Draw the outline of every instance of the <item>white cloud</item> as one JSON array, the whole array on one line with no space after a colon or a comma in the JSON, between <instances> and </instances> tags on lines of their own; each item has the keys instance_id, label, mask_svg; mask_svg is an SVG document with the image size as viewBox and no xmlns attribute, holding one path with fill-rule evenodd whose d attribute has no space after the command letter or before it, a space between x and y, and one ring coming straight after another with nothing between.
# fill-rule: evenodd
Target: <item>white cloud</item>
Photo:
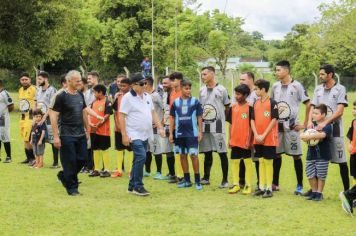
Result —
<instances>
[{"instance_id":1,"label":"white cloud","mask_svg":"<svg viewBox=\"0 0 356 236\"><path fill-rule=\"evenodd\" d=\"M264 39L282 39L285 34L289 32L292 26L298 23L311 23L319 16L319 12L317 8L321 3L327 3L332 1L330 0L299 0L295 1L279 0L251 0L247 1L243 0L227 0L227 4L224 0L199 0L202 5L199 11L203 12L209 10L218 9L223 12L225 8L227 15L238 16L245 19L244 29L250 32L254 31L258 31L264 34ZM225 2L226 4L226 10L225 7Z\"/></svg>"}]
</instances>

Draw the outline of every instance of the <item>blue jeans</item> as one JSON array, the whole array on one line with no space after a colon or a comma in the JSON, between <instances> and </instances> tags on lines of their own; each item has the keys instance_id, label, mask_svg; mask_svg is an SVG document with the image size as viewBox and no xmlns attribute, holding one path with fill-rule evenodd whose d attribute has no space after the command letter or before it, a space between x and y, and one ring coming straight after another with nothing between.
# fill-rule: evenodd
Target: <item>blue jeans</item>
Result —
<instances>
[{"instance_id":1,"label":"blue jeans","mask_svg":"<svg viewBox=\"0 0 356 236\"><path fill-rule=\"evenodd\" d=\"M131 174L130 177L129 185L129 189L134 189L142 187L144 185L142 181L143 175L143 169L146 159L146 154L147 150L148 142L146 139L145 141L139 140L134 140L131 142L131 146L133 151L134 156Z\"/></svg>"}]
</instances>

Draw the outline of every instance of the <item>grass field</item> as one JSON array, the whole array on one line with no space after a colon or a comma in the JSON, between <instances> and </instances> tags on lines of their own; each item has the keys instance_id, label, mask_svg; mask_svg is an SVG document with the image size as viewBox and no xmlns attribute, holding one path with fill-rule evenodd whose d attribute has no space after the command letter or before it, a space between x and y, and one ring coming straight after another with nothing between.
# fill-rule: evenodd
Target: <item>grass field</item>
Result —
<instances>
[{"instance_id":1,"label":"grass field","mask_svg":"<svg viewBox=\"0 0 356 236\"><path fill-rule=\"evenodd\" d=\"M69 197L62 186L57 182L56 177L57 170L48 168L52 162L52 156L48 145L45 157L45 168L37 170L18 164L24 157L23 144L19 137L18 123L19 113L11 113L11 124L13 163L9 164L0 163L0 235L187 235L355 235L356 219L346 216L340 206L338 194L342 189L338 166L331 164L324 194L326 199L321 202L308 201L292 194L296 184L292 158L284 157L281 173L281 191L274 194L273 198L269 199L255 198L251 196L237 195L229 195L226 190L219 190L218 186L221 180L221 175L219 159L215 157L212 172L212 184L198 193L194 188L182 190L163 181L156 181L151 178L145 178L144 182L151 195L145 198L139 197L126 193L128 181L127 173L120 179L110 179L90 178L85 175L80 174L80 192L84 195L77 197ZM346 130L352 120L351 109L346 108L344 122ZM349 94L350 105L356 98L356 93ZM164 161L164 174L168 170ZM308 185L306 178L304 178L305 189ZM114 163L114 151L112 151L112 162ZM0 157L5 158L3 149ZM155 163L151 167L155 172Z\"/></svg>"}]
</instances>

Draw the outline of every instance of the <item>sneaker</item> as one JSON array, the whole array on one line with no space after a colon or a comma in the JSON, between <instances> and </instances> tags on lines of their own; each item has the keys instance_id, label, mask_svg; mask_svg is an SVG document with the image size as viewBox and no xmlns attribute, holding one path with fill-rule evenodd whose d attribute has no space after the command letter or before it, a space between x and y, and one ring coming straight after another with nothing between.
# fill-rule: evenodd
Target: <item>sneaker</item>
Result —
<instances>
[{"instance_id":1,"label":"sneaker","mask_svg":"<svg viewBox=\"0 0 356 236\"><path fill-rule=\"evenodd\" d=\"M82 194L77 190L70 192L66 192L69 194L67 195L74 196L78 196Z\"/></svg>"},{"instance_id":2,"label":"sneaker","mask_svg":"<svg viewBox=\"0 0 356 236\"><path fill-rule=\"evenodd\" d=\"M262 198L269 198L273 197L273 195L272 191L268 189L267 192L266 190L262 196Z\"/></svg>"},{"instance_id":3,"label":"sneaker","mask_svg":"<svg viewBox=\"0 0 356 236\"><path fill-rule=\"evenodd\" d=\"M154 177L155 180L167 180L170 178L168 176L164 176L159 172L157 172Z\"/></svg>"},{"instance_id":4,"label":"sneaker","mask_svg":"<svg viewBox=\"0 0 356 236\"><path fill-rule=\"evenodd\" d=\"M310 188L308 191L302 194L302 196L307 197L308 197L312 194L312 190Z\"/></svg>"},{"instance_id":5,"label":"sneaker","mask_svg":"<svg viewBox=\"0 0 356 236\"><path fill-rule=\"evenodd\" d=\"M127 193L129 193L133 194L133 188L129 187L127 191Z\"/></svg>"},{"instance_id":6,"label":"sneaker","mask_svg":"<svg viewBox=\"0 0 356 236\"><path fill-rule=\"evenodd\" d=\"M353 213L353 205L351 201L345 193L346 192L340 192L339 197L341 201L342 205L342 207L346 213L351 214Z\"/></svg>"},{"instance_id":7,"label":"sneaker","mask_svg":"<svg viewBox=\"0 0 356 236\"><path fill-rule=\"evenodd\" d=\"M22 164L28 164L29 162L29 160L27 159L19 163ZM0 161L1 161L1 160L0 159Z\"/></svg>"},{"instance_id":8,"label":"sneaker","mask_svg":"<svg viewBox=\"0 0 356 236\"><path fill-rule=\"evenodd\" d=\"M133 191L134 194L140 196L148 196L150 194L147 190L146 191L144 187L140 187L138 188L134 188Z\"/></svg>"},{"instance_id":9,"label":"sneaker","mask_svg":"<svg viewBox=\"0 0 356 236\"><path fill-rule=\"evenodd\" d=\"M93 171L87 176L91 177L95 177L100 176L100 175L99 171L95 170Z\"/></svg>"},{"instance_id":10,"label":"sneaker","mask_svg":"<svg viewBox=\"0 0 356 236\"><path fill-rule=\"evenodd\" d=\"M200 191L201 189L202 191L203 187L200 183L195 183L195 186L196 190Z\"/></svg>"},{"instance_id":11,"label":"sneaker","mask_svg":"<svg viewBox=\"0 0 356 236\"><path fill-rule=\"evenodd\" d=\"M30 166L30 167L35 165L36 163L36 161L34 160L30 160L27 165Z\"/></svg>"},{"instance_id":12,"label":"sneaker","mask_svg":"<svg viewBox=\"0 0 356 236\"><path fill-rule=\"evenodd\" d=\"M324 194L320 193L317 192L315 196L312 200L315 201L322 201L323 199L323 195Z\"/></svg>"},{"instance_id":13,"label":"sneaker","mask_svg":"<svg viewBox=\"0 0 356 236\"><path fill-rule=\"evenodd\" d=\"M192 187L192 183L191 182L183 181L182 181L176 185L178 186L176 187L181 188L185 188Z\"/></svg>"},{"instance_id":14,"label":"sneaker","mask_svg":"<svg viewBox=\"0 0 356 236\"><path fill-rule=\"evenodd\" d=\"M304 198L307 200L313 200L316 196L316 192L311 192L311 194L310 194Z\"/></svg>"},{"instance_id":15,"label":"sneaker","mask_svg":"<svg viewBox=\"0 0 356 236\"><path fill-rule=\"evenodd\" d=\"M100 177L103 178L111 177L111 173L110 175L109 171L105 170L105 171L100 172Z\"/></svg>"},{"instance_id":16,"label":"sneaker","mask_svg":"<svg viewBox=\"0 0 356 236\"><path fill-rule=\"evenodd\" d=\"M294 192L295 195L299 195L302 196L303 192L303 187L301 185L297 185L296 190Z\"/></svg>"},{"instance_id":17,"label":"sneaker","mask_svg":"<svg viewBox=\"0 0 356 236\"><path fill-rule=\"evenodd\" d=\"M245 186L242 191L242 194L247 195L252 193L252 190L250 186L245 185Z\"/></svg>"},{"instance_id":18,"label":"sneaker","mask_svg":"<svg viewBox=\"0 0 356 236\"><path fill-rule=\"evenodd\" d=\"M202 186L203 185L210 185L210 181L206 179L202 178L200 182Z\"/></svg>"},{"instance_id":19,"label":"sneaker","mask_svg":"<svg viewBox=\"0 0 356 236\"><path fill-rule=\"evenodd\" d=\"M240 190L240 186L238 185L233 185L228 191L229 194L235 194L239 192Z\"/></svg>"},{"instance_id":20,"label":"sneaker","mask_svg":"<svg viewBox=\"0 0 356 236\"><path fill-rule=\"evenodd\" d=\"M253 193L253 196L261 196L265 194L265 190L262 190L260 189L256 191Z\"/></svg>"},{"instance_id":21,"label":"sneaker","mask_svg":"<svg viewBox=\"0 0 356 236\"><path fill-rule=\"evenodd\" d=\"M257 185L254 191L256 191L254 192L260 191L259 185Z\"/></svg>"},{"instance_id":22,"label":"sneaker","mask_svg":"<svg viewBox=\"0 0 356 236\"><path fill-rule=\"evenodd\" d=\"M152 175L148 172L144 171L143 176L144 177L148 177Z\"/></svg>"},{"instance_id":23,"label":"sneaker","mask_svg":"<svg viewBox=\"0 0 356 236\"><path fill-rule=\"evenodd\" d=\"M111 175L112 178L122 177L122 172L116 171L112 174Z\"/></svg>"},{"instance_id":24,"label":"sneaker","mask_svg":"<svg viewBox=\"0 0 356 236\"><path fill-rule=\"evenodd\" d=\"M278 185L272 184L272 191L280 191L280 189Z\"/></svg>"},{"instance_id":25,"label":"sneaker","mask_svg":"<svg viewBox=\"0 0 356 236\"><path fill-rule=\"evenodd\" d=\"M228 182L222 182L219 187L221 189L226 188L230 187L229 186Z\"/></svg>"},{"instance_id":26,"label":"sneaker","mask_svg":"<svg viewBox=\"0 0 356 236\"><path fill-rule=\"evenodd\" d=\"M57 164L55 164L49 167L52 169L57 169L61 167Z\"/></svg>"},{"instance_id":27,"label":"sneaker","mask_svg":"<svg viewBox=\"0 0 356 236\"><path fill-rule=\"evenodd\" d=\"M173 184L174 183L178 183L178 178L175 176L174 176L167 182Z\"/></svg>"},{"instance_id":28,"label":"sneaker","mask_svg":"<svg viewBox=\"0 0 356 236\"><path fill-rule=\"evenodd\" d=\"M11 163L12 161L11 157L6 157L5 161L2 163ZM0 160L1 162L1 158Z\"/></svg>"}]
</instances>

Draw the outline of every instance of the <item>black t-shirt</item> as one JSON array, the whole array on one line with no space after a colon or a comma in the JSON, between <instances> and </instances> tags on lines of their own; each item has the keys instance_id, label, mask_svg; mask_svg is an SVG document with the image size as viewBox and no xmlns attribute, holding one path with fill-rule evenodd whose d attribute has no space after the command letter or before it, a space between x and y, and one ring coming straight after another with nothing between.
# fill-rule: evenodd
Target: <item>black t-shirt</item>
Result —
<instances>
[{"instance_id":1,"label":"black t-shirt","mask_svg":"<svg viewBox=\"0 0 356 236\"><path fill-rule=\"evenodd\" d=\"M32 144L36 144L36 146L42 134L42 131L45 131L46 133L46 124L44 123L41 124L43 125L39 125L35 123L32 127L31 135L32 137ZM43 145L44 143L44 138L42 141Z\"/></svg>"},{"instance_id":2,"label":"black t-shirt","mask_svg":"<svg viewBox=\"0 0 356 236\"><path fill-rule=\"evenodd\" d=\"M78 92L76 94L72 94L64 90L56 96L56 99L53 108L53 110L60 113L60 119L59 128L60 136L69 136L76 137L85 135L83 116L83 111L86 107L84 97L82 93Z\"/></svg>"},{"instance_id":3,"label":"black t-shirt","mask_svg":"<svg viewBox=\"0 0 356 236\"><path fill-rule=\"evenodd\" d=\"M321 132L325 132L326 136L325 138L319 141L319 143L315 146L309 146L308 149L307 156L307 160L331 160L331 152L330 145L331 147L332 130L332 126L333 125L329 124L323 128ZM315 127L318 124L314 123Z\"/></svg>"}]
</instances>

